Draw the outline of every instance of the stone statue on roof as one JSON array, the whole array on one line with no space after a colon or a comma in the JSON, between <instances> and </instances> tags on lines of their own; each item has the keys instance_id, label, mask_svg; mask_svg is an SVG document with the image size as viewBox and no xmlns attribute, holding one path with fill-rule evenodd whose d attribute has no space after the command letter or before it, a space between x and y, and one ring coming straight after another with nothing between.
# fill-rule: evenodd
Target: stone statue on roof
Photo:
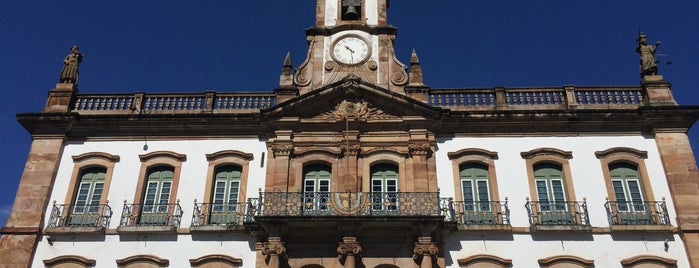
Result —
<instances>
[{"instance_id":1,"label":"stone statue on roof","mask_svg":"<svg viewBox=\"0 0 699 268\"><path fill-rule=\"evenodd\" d=\"M65 57L63 61L64 65L61 71L59 81L62 83L76 83L78 79L78 71L80 62L83 60L83 54L79 50L78 46L73 45L69 54Z\"/></svg>"},{"instance_id":2,"label":"stone statue on roof","mask_svg":"<svg viewBox=\"0 0 699 268\"><path fill-rule=\"evenodd\" d=\"M657 75L658 73L657 60L655 56L655 53L658 47L661 43L660 41L656 41L654 45L648 45L647 40L647 36L643 32L639 32L639 35L637 39L638 45L635 51L640 54L640 68L641 76L652 75Z\"/></svg>"}]
</instances>

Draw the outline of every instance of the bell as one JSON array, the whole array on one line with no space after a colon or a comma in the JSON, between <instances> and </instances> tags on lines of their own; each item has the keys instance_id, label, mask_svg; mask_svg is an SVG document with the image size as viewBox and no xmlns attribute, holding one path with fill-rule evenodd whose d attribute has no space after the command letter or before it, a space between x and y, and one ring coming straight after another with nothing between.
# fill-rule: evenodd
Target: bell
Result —
<instances>
[{"instance_id":1,"label":"bell","mask_svg":"<svg viewBox=\"0 0 699 268\"><path fill-rule=\"evenodd\" d=\"M343 14L344 19L349 20L355 20L359 19L359 13L357 13L356 8L355 6L351 5L347 7L347 11Z\"/></svg>"}]
</instances>

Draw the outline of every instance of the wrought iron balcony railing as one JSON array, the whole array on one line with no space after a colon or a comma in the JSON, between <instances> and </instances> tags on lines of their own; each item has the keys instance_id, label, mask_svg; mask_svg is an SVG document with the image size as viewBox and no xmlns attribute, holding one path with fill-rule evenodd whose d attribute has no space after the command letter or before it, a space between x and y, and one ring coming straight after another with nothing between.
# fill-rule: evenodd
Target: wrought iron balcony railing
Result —
<instances>
[{"instance_id":1,"label":"wrought iron balcony railing","mask_svg":"<svg viewBox=\"0 0 699 268\"><path fill-rule=\"evenodd\" d=\"M195 202L191 226L222 226L239 225L243 223L244 213L246 207L244 202L234 203L196 203L196 199Z\"/></svg>"},{"instance_id":2,"label":"wrought iron balcony railing","mask_svg":"<svg viewBox=\"0 0 699 268\"><path fill-rule=\"evenodd\" d=\"M59 227L97 227L108 228L112 214L111 208L108 204L92 205L64 204L58 204L54 201L48 226L48 228Z\"/></svg>"},{"instance_id":3,"label":"wrought iron balcony railing","mask_svg":"<svg viewBox=\"0 0 699 268\"><path fill-rule=\"evenodd\" d=\"M120 226L172 226L179 227L183 212L179 202L172 204L124 204L120 224Z\"/></svg>"},{"instance_id":4,"label":"wrought iron balcony railing","mask_svg":"<svg viewBox=\"0 0 699 268\"><path fill-rule=\"evenodd\" d=\"M453 211L454 219L458 224L473 225L510 225L510 213L507 200L503 201L491 201L487 202L473 201L470 202L466 201L453 201Z\"/></svg>"},{"instance_id":5,"label":"wrought iron balcony railing","mask_svg":"<svg viewBox=\"0 0 699 268\"><path fill-rule=\"evenodd\" d=\"M662 201L627 201L623 202L619 201L608 201L605 205L610 225L669 225L670 221L664 197Z\"/></svg>"},{"instance_id":6,"label":"wrought iron balcony railing","mask_svg":"<svg viewBox=\"0 0 699 268\"><path fill-rule=\"evenodd\" d=\"M530 224L533 225L565 225L588 226L590 225L589 216L585 198L583 202L570 201L562 202L551 201L547 202L533 201L528 200L525 206L528 212Z\"/></svg>"},{"instance_id":7,"label":"wrought iron balcony railing","mask_svg":"<svg viewBox=\"0 0 699 268\"><path fill-rule=\"evenodd\" d=\"M444 216L448 218L448 209L442 209L442 203L438 193L369 192L314 192L310 193L296 192L261 192L259 198L250 198L248 201L245 222L255 222L255 217L268 216Z\"/></svg>"}]
</instances>

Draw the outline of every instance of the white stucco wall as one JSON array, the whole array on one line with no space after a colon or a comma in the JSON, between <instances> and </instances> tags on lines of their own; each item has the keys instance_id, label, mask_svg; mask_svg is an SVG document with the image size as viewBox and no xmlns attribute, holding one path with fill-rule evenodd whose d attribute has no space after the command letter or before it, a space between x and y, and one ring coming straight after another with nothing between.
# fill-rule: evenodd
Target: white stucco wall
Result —
<instances>
[{"instance_id":1,"label":"white stucco wall","mask_svg":"<svg viewBox=\"0 0 699 268\"><path fill-rule=\"evenodd\" d=\"M577 201L587 198L592 227L609 227L604 206L606 191L600 161L593 153L615 147L628 147L649 152L645 162L656 201L665 196L672 224L676 226L674 209L654 139L638 136L589 136L585 137L510 137L488 138L460 137L440 140L435 155L437 163L437 177L442 197L454 197L452 165L446 154L467 148L479 148L499 153L495 162L500 198L509 197L512 227L529 227L524 197L530 196L525 162L520 153L543 147L572 151L573 157L569 161ZM144 141L106 141L72 142L66 146L62 156L51 198L59 203L65 201L74 166L72 156L90 152L104 152L120 156L120 161L116 163L108 197L114 212L109 229L115 229L120 223L122 201L133 202L141 164L138 155L159 151L171 151L188 156L183 163L177 195L184 211L181 227L190 227L194 199L202 200L206 191L205 186L208 163L204 155L224 150L236 150L252 154L246 191L247 197L258 197L258 188L264 187L267 161L261 156L266 150L264 142L252 137L243 139L148 141L148 151L143 150ZM513 259L514 267L535 267L538 259L559 255L572 255L595 260L596 267L620 267L619 260L643 254L647 254L676 259L680 268L689 267L683 244L679 236L666 233L603 234L577 233L552 233L520 234L457 231L445 237L443 251L449 267L458 267L457 260L477 254L490 254L504 258ZM161 235L143 233L131 235L81 236L66 236L50 245L45 238L38 245L33 267L43 267L42 261L63 255L83 255L97 260L97 267L116 267L115 260L139 254L150 254L170 260L170 267L188 267L188 260L211 254L222 254L243 259L244 267L255 267L254 237L244 233L193 235L189 234ZM46 216L47 225L50 215L50 204ZM663 244L668 239L667 252ZM264 160L264 166L259 165Z\"/></svg>"}]
</instances>

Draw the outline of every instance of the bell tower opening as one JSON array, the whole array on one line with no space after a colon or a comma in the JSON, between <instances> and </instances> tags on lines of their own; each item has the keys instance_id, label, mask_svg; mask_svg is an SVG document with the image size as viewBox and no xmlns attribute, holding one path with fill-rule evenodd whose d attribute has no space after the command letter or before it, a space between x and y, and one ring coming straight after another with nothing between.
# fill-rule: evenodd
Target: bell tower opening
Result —
<instances>
[{"instance_id":1,"label":"bell tower opening","mask_svg":"<svg viewBox=\"0 0 699 268\"><path fill-rule=\"evenodd\" d=\"M361 20L362 16L362 0L342 0L341 11L341 20L346 21L352 21Z\"/></svg>"}]
</instances>

